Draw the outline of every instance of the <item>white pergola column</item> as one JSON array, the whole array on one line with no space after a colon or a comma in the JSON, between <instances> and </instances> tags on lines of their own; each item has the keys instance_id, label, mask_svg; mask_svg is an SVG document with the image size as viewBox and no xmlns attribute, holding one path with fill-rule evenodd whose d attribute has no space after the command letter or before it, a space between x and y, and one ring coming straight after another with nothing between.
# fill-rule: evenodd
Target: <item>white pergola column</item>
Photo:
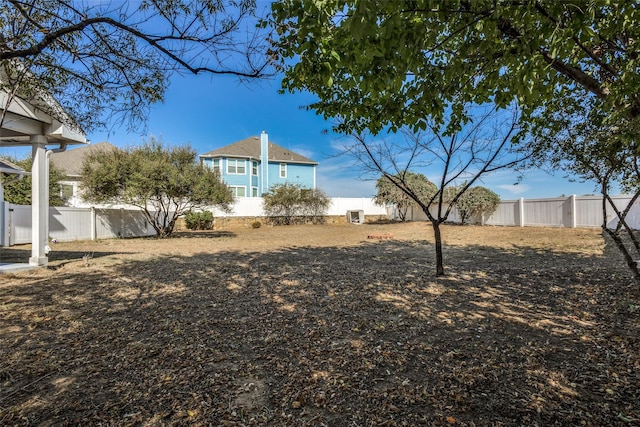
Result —
<instances>
[{"instance_id":1,"label":"white pergola column","mask_svg":"<svg viewBox=\"0 0 640 427\"><path fill-rule=\"evenodd\" d=\"M47 138L43 135L33 135L29 138L32 145L32 156L33 160L32 173L32 255L29 259L29 265L42 266L47 265L48 259L47 254L45 249L48 245L48 226L49 204L49 193L47 171L48 173L47 163L46 148Z\"/></svg>"}]
</instances>

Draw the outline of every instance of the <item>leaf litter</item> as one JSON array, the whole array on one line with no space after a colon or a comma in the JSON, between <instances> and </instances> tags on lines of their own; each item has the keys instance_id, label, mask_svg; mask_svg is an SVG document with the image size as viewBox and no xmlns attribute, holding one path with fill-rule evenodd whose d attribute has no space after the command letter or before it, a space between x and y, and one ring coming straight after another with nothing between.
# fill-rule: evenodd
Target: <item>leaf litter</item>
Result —
<instances>
[{"instance_id":1,"label":"leaf litter","mask_svg":"<svg viewBox=\"0 0 640 427\"><path fill-rule=\"evenodd\" d=\"M606 248L599 230L446 226L444 230L446 277L434 277L433 242L426 223L243 228L205 233L184 233L167 240L143 239L57 243L48 269L0 276L0 425L116 425L329 426L634 425L640 422L640 291L614 253ZM28 247L2 248L3 259L28 255ZM393 235L393 239L369 240L371 234Z\"/></svg>"}]
</instances>

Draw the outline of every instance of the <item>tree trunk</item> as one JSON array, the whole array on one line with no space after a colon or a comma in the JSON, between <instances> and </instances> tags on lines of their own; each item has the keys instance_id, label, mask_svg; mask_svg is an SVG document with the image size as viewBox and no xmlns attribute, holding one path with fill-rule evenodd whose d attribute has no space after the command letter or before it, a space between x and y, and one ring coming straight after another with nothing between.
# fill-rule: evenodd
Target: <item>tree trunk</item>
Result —
<instances>
[{"instance_id":1,"label":"tree trunk","mask_svg":"<svg viewBox=\"0 0 640 427\"><path fill-rule=\"evenodd\" d=\"M633 258L631 254L628 250L620 234L604 226L605 233L609 235L624 258L629 268L633 274L636 283L640 284L640 273L637 262Z\"/></svg>"},{"instance_id":2,"label":"tree trunk","mask_svg":"<svg viewBox=\"0 0 640 427\"><path fill-rule=\"evenodd\" d=\"M434 232L435 243L436 257L436 276L444 276L443 258L442 247L441 232L439 227L441 222L437 221L431 221Z\"/></svg>"},{"instance_id":3,"label":"tree trunk","mask_svg":"<svg viewBox=\"0 0 640 427\"><path fill-rule=\"evenodd\" d=\"M398 208L398 214L401 222L405 222L407 217L408 207L403 207L405 208Z\"/></svg>"},{"instance_id":4,"label":"tree trunk","mask_svg":"<svg viewBox=\"0 0 640 427\"><path fill-rule=\"evenodd\" d=\"M601 190L603 197L602 203L603 221L602 227L605 235L609 235L624 258L626 263L633 275L636 283L640 284L640 272L638 267L638 263L634 260L632 255L628 249L620 234L621 228L624 228L628 233L631 240L634 245L636 244L636 240L631 229L626 222L626 215L628 211L625 210L624 214L621 215L616 209L616 213L619 223L615 230L609 229L607 222L607 201L615 208L608 194L608 187L605 181L602 186L602 190Z\"/></svg>"}]
</instances>

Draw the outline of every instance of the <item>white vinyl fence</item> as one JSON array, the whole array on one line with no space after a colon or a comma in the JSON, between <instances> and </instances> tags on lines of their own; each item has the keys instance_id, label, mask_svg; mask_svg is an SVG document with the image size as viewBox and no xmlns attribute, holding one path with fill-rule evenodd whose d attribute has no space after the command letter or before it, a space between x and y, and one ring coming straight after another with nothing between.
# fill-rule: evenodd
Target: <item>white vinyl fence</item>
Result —
<instances>
[{"instance_id":1,"label":"white vinyl fence","mask_svg":"<svg viewBox=\"0 0 640 427\"><path fill-rule=\"evenodd\" d=\"M603 225L602 196L573 196L566 198L502 200L496 211L487 218L473 218L472 222L488 225L517 226L572 227L599 227ZM628 224L635 229L640 229L640 204L636 203L631 209L627 217ZM407 212L407 220L427 220L426 214L417 206ZM623 210L631 200L631 196L615 196L611 198L619 210ZM611 207L607 205L607 227L615 227L618 222L616 214ZM460 222L458 212L454 208L447 221L454 222ZM397 210L393 209L389 218L398 218ZM434 207L431 212L436 212Z\"/></svg>"},{"instance_id":2,"label":"white vinyl fence","mask_svg":"<svg viewBox=\"0 0 640 427\"><path fill-rule=\"evenodd\" d=\"M146 221L143 215L139 210L125 209L50 207L49 224L49 238L61 241L88 240L155 235L155 231ZM31 206L14 205L5 202L0 210L0 246L31 243L31 227L32 221Z\"/></svg>"},{"instance_id":3,"label":"white vinyl fence","mask_svg":"<svg viewBox=\"0 0 640 427\"><path fill-rule=\"evenodd\" d=\"M388 216L387 207L376 205L371 198L332 198L331 203L326 214L328 216L344 216L348 211L363 210L365 215L373 215ZM215 217L261 217L265 216L262 207L262 198L237 198L230 214L215 208L211 209Z\"/></svg>"},{"instance_id":4,"label":"white vinyl fence","mask_svg":"<svg viewBox=\"0 0 640 427\"><path fill-rule=\"evenodd\" d=\"M600 227L602 223L602 198L595 196L582 197L572 196L568 198L506 200L501 202L496 212L487 218L473 218L474 222L490 225L515 226L580 227ZM142 213L136 209L127 209L51 207L49 220L50 238L60 241L99 239L156 235L155 231L146 221ZM16 244L31 243L31 207L15 205L0 202L0 246L10 246ZM363 211L365 215L398 218L397 210L393 207L379 207L369 198L333 198L327 216L344 216L349 211ZM230 213L226 213L212 209L215 217L264 217L261 198L239 198ZM627 218L629 225L635 229L640 229L640 204L636 204L632 208ZM427 220L426 216L417 206L407 212L407 220ZM629 201L631 196L615 196L614 200L618 209L624 209ZM617 223L617 218L610 206L607 210L607 226L614 227ZM459 222L459 215L454 209L449 218L450 222Z\"/></svg>"},{"instance_id":5,"label":"white vinyl fence","mask_svg":"<svg viewBox=\"0 0 640 427\"><path fill-rule=\"evenodd\" d=\"M155 231L146 221L142 213L136 208L59 207L58 207L50 207L49 226L49 237L59 241L90 240L123 237L131 237L155 235ZM31 243L31 206L23 206L0 202L0 246ZM350 210L363 210L365 215L372 215L387 216L386 208L375 205L371 199L365 198L334 198L326 215L345 215ZM211 209L216 217L263 217L262 198L238 198L231 213L226 213L215 209Z\"/></svg>"}]
</instances>

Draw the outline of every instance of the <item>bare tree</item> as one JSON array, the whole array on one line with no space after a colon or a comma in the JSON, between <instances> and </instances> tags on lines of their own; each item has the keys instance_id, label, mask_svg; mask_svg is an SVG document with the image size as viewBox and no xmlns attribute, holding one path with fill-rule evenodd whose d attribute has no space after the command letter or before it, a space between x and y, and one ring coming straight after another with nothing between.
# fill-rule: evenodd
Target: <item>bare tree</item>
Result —
<instances>
[{"instance_id":1,"label":"bare tree","mask_svg":"<svg viewBox=\"0 0 640 427\"><path fill-rule=\"evenodd\" d=\"M131 129L138 128L148 114L150 104L161 101L173 73L231 75L242 79L260 77L270 72L266 43L267 35L257 25L255 0L142 0L136 3L123 0L105 2L52 0L6 0L0 4L0 70L3 74L2 89L11 96L19 95L30 100L43 93L51 94L70 115L64 116L58 111L46 111L53 116L67 121L71 118L86 131L116 124L126 124Z\"/></svg>"},{"instance_id":2,"label":"bare tree","mask_svg":"<svg viewBox=\"0 0 640 427\"><path fill-rule=\"evenodd\" d=\"M446 221L459 198L475 183L485 175L497 170L516 166L526 155L513 149L510 140L516 135L518 114L515 110L508 116L499 113L493 108L478 114L459 130L451 134L446 134L443 127L431 123L425 131L414 132L407 129L402 130L402 140L371 140L369 135L361 134L352 135L353 144L346 148L349 153L357 157L367 171L380 174L414 201L423 211L431 223L434 232L436 259L436 276L445 275L440 225ZM435 175L439 178L432 180L438 189L428 198L422 197L409 179L409 172L429 171L428 175ZM478 106L475 111L481 111Z\"/></svg>"},{"instance_id":3,"label":"bare tree","mask_svg":"<svg viewBox=\"0 0 640 427\"><path fill-rule=\"evenodd\" d=\"M602 228L605 239L610 239L619 251L637 283L640 283L640 272L637 261L640 257L640 243L636 231L632 229L627 220L632 208L640 198L640 151L636 145L639 132L634 123L624 119L615 119L595 109L587 102L573 109L565 108L563 112L552 116L554 123L548 129L536 131L533 145L534 153L533 161L536 166L549 165L555 170L565 170L583 179L595 181L602 195ZM613 199L611 192L617 185L631 197L625 206ZM616 216L610 220L611 213Z\"/></svg>"}]
</instances>

